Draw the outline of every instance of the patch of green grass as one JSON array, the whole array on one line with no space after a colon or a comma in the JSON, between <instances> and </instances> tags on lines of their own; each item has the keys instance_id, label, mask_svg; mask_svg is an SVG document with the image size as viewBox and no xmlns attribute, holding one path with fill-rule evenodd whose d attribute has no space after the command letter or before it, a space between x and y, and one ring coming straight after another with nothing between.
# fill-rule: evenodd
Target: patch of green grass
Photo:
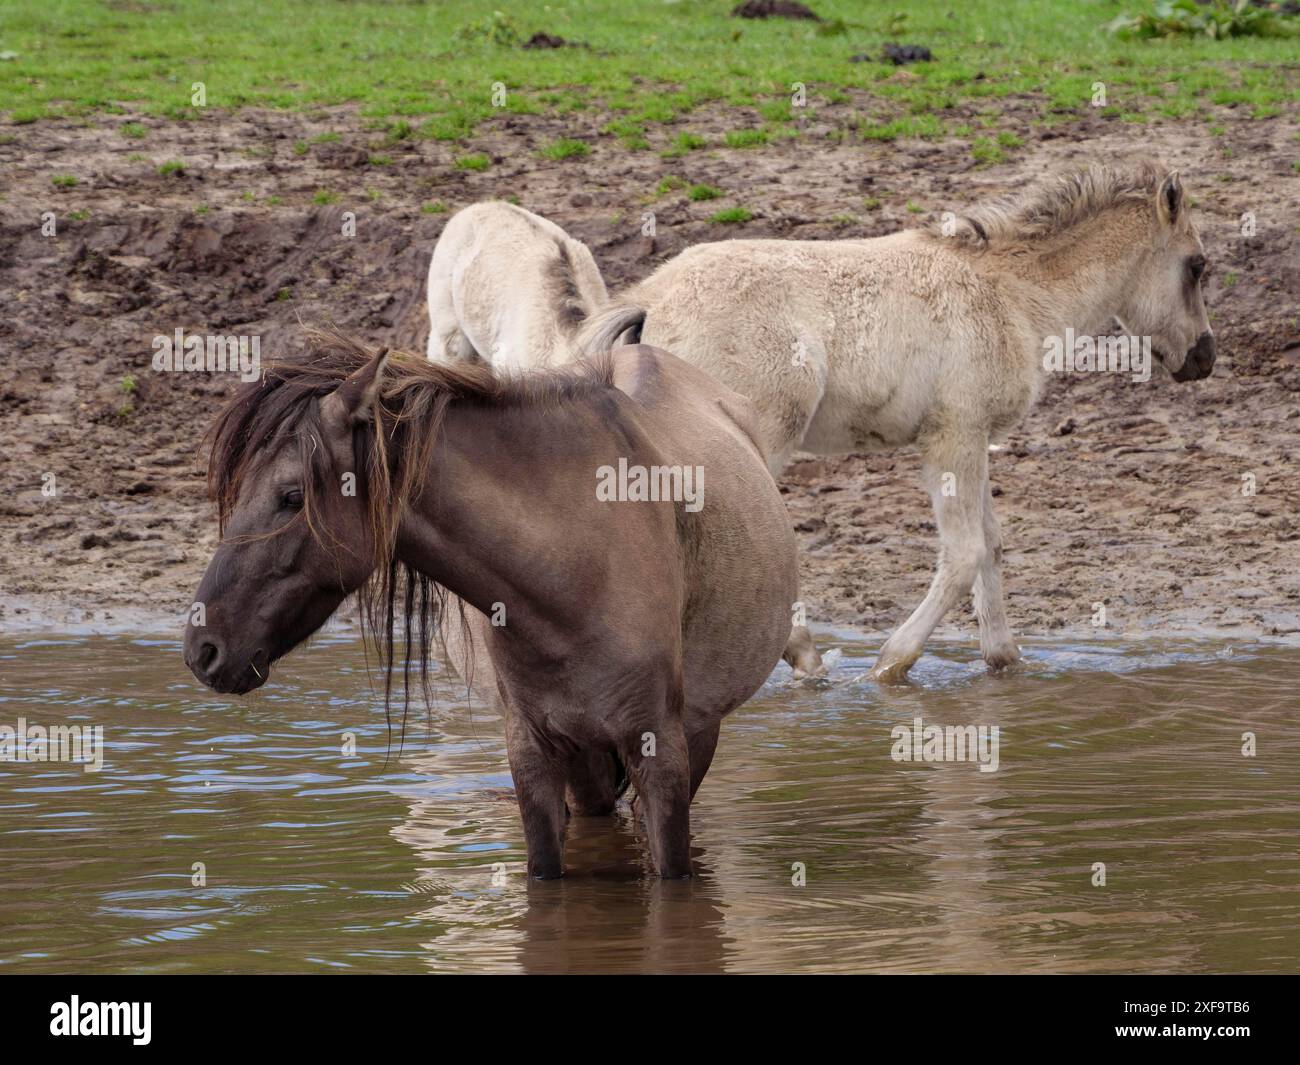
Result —
<instances>
[{"instance_id":1,"label":"patch of green grass","mask_svg":"<svg viewBox=\"0 0 1300 1065\"><path fill-rule=\"evenodd\" d=\"M66 216L70 221L83 221L90 217L90 210L83 208L70 211Z\"/></svg>"},{"instance_id":2,"label":"patch of green grass","mask_svg":"<svg viewBox=\"0 0 1300 1065\"><path fill-rule=\"evenodd\" d=\"M183 162L176 160L170 160L165 162L158 167L158 172L161 176L178 175L183 175L186 168Z\"/></svg>"},{"instance_id":3,"label":"patch of green grass","mask_svg":"<svg viewBox=\"0 0 1300 1065\"><path fill-rule=\"evenodd\" d=\"M483 171L489 168L491 161L487 154L475 154L458 157L454 161L455 169L471 171Z\"/></svg>"},{"instance_id":4,"label":"patch of green grass","mask_svg":"<svg viewBox=\"0 0 1300 1065\"><path fill-rule=\"evenodd\" d=\"M1151 12L1157 0L964 0L959 4L918 4L890 15L890 6L818 0L819 24L729 18L730 3L627 3L623 0L584 0L579 7L541 7L513 0L440 0L437 8L409 3L266 4L263 0L169 0L164 4L64 0L57 4L11 4L5 7L2 50L17 56L0 64L0 113L12 124L124 111L202 122L210 113L250 106L305 111L356 103L391 144L420 137L463 142L479 124L500 114L617 113L645 129L615 134L630 148L655 138L650 128L680 121L705 104L744 107L784 133L793 112L784 94L797 81L807 85L811 108L820 100L837 109L831 124L845 121L844 104L868 114L863 135L876 140L936 135L943 122L934 112L1024 94L1077 116L1087 113L1093 81L1104 80L1127 114L1183 115L1205 106L1234 104L1262 117L1294 109L1296 37L1244 36L1278 16L1249 6L1233 12L1224 29L1145 40L1105 32L1108 19ZM877 48L881 37L931 43L936 60L907 68L908 79L881 62L847 63L848 54ZM525 50L519 44L538 29L581 40L591 47ZM189 82L206 82L208 109L190 106ZM1191 17L1205 19L1211 10L1190 2L1174 5ZM506 86L504 106L494 107L493 82ZM674 142L668 152L693 150Z\"/></svg>"},{"instance_id":5,"label":"patch of green grass","mask_svg":"<svg viewBox=\"0 0 1300 1065\"><path fill-rule=\"evenodd\" d=\"M79 184L79 179L73 175L63 174L55 175L51 178L52 184L57 187L73 187Z\"/></svg>"},{"instance_id":6,"label":"patch of green grass","mask_svg":"<svg viewBox=\"0 0 1300 1065\"><path fill-rule=\"evenodd\" d=\"M664 196L673 191L676 191L687 187L687 183L681 178L674 175L667 175L659 181L656 187L656 196L660 197Z\"/></svg>"},{"instance_id":7,"label":"patch of green grass","mask_svg":"<svg viewBox=\"0 0 1300 1065\"><path fill-rule=\"evenodd\" d=\"M728 131L724 137L724 141L727 147L740 149L756 147L768 143L769 137L767 131L760 129L743 129Z\"/></svg>"},{"instance_id":8,"label":"patch of green grass","mask_svg":"<svg viewBox=\"0 0 1300 1065\"><path fill-rule=\"evenodd\" d=\"M909 200L906 205L906 209L909 213L918 214L923 212L924 208L913 201Z\"/></svg>"},{"instance_id":9,"label":"patch of green grass","mask_svg":"<svg viewBox=\"0 0 1300 1065\"><path fill-rule=\"evenodd\" d=\"M337 132L330 131L316 135L310 138L311 142L317 144L340 142L342 136Z\"/></svg>"},{"instance_id":10,"label":"patch of green grass","mask_svg":"<svg viewBox=\"0 0 1300 1065\"><path fill-rule=\"evenodd\" d=\"M134 139L144 139L147 135L147 130L141 124L133 122L123 124L118 131L124 136Z\"/></svg>"},{"instance_id":11,"label":"patch of green grass","mask_svg":"<svg viewBox=\"0 0 1300 1065\"><path fill-rule=\"evenodd\" d=\"M691 151L700 149L706 146L708 142L705 137L691 132L682 132L677 135L667 149L660 154L665 158L678 158Z\"/></svg>"},{"instance_id":12,"label":"patch of green grass","mask_svg":"<svg viewBox=\"0 0 1300 1065\"><path fill-rule=\"evenodd\" d=\"M980 137L974 139L971 145L971 153L977 164L987 166L1003 162L1006 157L1002 148L994 138L986 137Z\"/></svg>"},{"instance_id":13,"label":"patch of green grass","mask_svg":"<svg viewBox=\"0 0 1300 1065\"><path fill-rule=\"evenodd\" d=\"M339 194L330 191L322 189L315 194L312 199L312 203L316 205L323 206L335 204L339 201Z\"/></svg>"},{"instance_id":14,"label":"patch of green grass","mask_svg":"<svg viewBox=\"0 0 1300 1065\"><path fill-rule=\"evenodd\" d=\"M384 154L371 154L368 158L369 165L378 167L391 166L393 161L392 157Z\"/></svg>"},{"instance_id":15,"label":"patch of green grass","mask_svg":"<svg viewBox=\"0 0 1300 1065\"><path fill-rule=\"evenodd\" d=\"M590 147L585 141L567 138L561 138L541 148L540 153L543 157L558 161L570 158L584 157L589 153Z\"/></svg>"},{"instance_id":16,"label":"patch of green grass","mask_svg":"<svg viewBox=\"0 0 1300 1065\"><path fill-rule=\"evenodd\" d=\"M692 201L705 201L715 199L724 195L723 191L716 187L706 184L697 184L690 187L688 191L688 198Z\"/></svg>"},{"instance_id":17,"label":"patch of green grass","mask_svg":"<svg viewBox=\"0 0 1300 1065\"><path fill-rule=\"evenodd\" d=\"M942 124L936 116L928 114L912 115L877 124L861 127L859 132L863 139L889 141L901 138L917 138L936 137L943 133Z\"/></svg>"},{"instance_id":18,"label":"patch of green grass","mask_svg":"<svg viewBox=\"0 0 1300 1065\"><path fill-rule=\"evenodd\" d=\"M709 221L715 223L731 224L749 222L754 216L750 211L743 207L738 206L721 210L710 217Z\"/></svg>"},{"instance_id":19,"label":"patch of green grass","mask_svg":"<svg viewBox=\"0 0 1300 1065\"><path fill-rule=\"evenodd\" d=\"M422 213L429 214L437 214L446 213L449 209L446 204L439 200L423 204L420 209Z\"/></svg>"},{"instance_id":20,"label":"patch of green grass","mask_svg":"<svg viewBox=\"0 0 1300 1065\"><path fill-rule=\"evenodd\" d=\"M119 380L118 387L120 391L128 395L135 393L138 387L136 378L131 374L126 374Z\"/></svg>"},{"instance_id":21,"label":"patch of green grass","mask_svg":"<svg viewBox=\"0 0 1300 1065\"><path fill-rule=\"evenodd\" d=\"M293 148L294 153L299 156L306 156L309 150L309 146L307 142L303 140L299 140L294 143Z\"/></svg>"}]
</instances>

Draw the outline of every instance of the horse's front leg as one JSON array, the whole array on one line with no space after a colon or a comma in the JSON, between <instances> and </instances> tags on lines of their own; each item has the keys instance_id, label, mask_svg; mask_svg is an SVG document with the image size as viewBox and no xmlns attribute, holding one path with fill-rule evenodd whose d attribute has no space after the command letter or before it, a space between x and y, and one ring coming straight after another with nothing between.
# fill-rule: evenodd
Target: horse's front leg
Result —
<instances>
[{"instance_id":1,"label":"horse's front leg","mask_svg":"<svg viewBox=\"0 0 1300 1065\"><path fill-rule=\"evenodd\" d=\"M568 760L537 738L512 708L508 708L506 719L507 753L523 823L527 852L528 876L539 879L552 879L563 876L563 849L566 815L564 799Z\"/></svg>"},{"instance_id":2,"label":"horse's front leg","mask_svg":"<svg viewBox=\"0 0 1300 1065\"><path fill-rule=\"evenodd\" d=\"M938 566L927 595L905 623L887 640L870 675L875 679L887 683L900 683L922 652L926 640L945 615L969 593L985 557L983 498L987 491L987 438L982 435L965 434L950 438L940 436L924 443L924 479L932 497L940 541Z\"/></svg>"},{"instance_id":3,"label":"horse's front leg","mask_svg":"<svg viewBox=\"0 0 1300 1065\"><path fill-rule=\"evenodd\" d=\"M692 794L691 768L685 732L680 720L662 720L652 731L652 740L643 732L629 737L624 754L629 773L637 789L638 803L644 803L644 820L651 857L662 878L682 878L691 876L689 810Z\"/></svg>"},{"instance_id":4,"label":"horse's front leg","mask_svg":"<svg viewBox=\"0 0 1300 1065\"><path fill-rule=\"evenodd\" d=\"M985 554L974 583L974 601L979 628L982 656L991 671L1004 668L1019 660L1020 652L1006 617L1001 572L1002 550L1000 529L993 507L992 494L986 483L983 504L983 519Z\"/></svg>"}]
</instances>

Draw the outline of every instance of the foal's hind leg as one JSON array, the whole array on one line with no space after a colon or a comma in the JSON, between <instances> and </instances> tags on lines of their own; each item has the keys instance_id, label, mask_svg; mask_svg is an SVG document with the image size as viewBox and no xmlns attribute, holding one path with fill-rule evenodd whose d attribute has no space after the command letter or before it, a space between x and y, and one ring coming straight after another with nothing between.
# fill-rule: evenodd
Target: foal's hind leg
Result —
<instances>
[{"instance_id":1,"label":"foal's hind leg","mask_svg":"<svg viewBox=\"0 0 1300 1065\"><path fill-rule=\"evenodd\" d=\"M522 817L527 848L528 875L541 880L562 877L563 844L565 827L565 789L567 762L554 750L539 741L512 711L508 710L506 720L507 753Z\"/></svg>"},{"instance_id":2,"label":"foal's hind leg","mask_svg":"<svg viewBox=\"0 0 1300 1065\"><path fill-rule=\"evenodd\" d=\"M624 752L630 775L637 788L638 803L644 805L644 819L651 856L662 878L680 878L691 876L689 852L690 835L689 810L691 795L691 774L687 744L682 724L678 721L655 730L653 754L643 754L643 741L639 735L632 738L632 746Z\"/></svg>"},{"instance_id":3,"label":"foal's hind leg","mask_svg":"<svg viewBox=\"0 0 1300 1065\"><path fill-rule=\"evenodd\" d=\"M967 436L950 440L939 437L925 445L925 479L932 496L940 540L938 567L926 597L905 623L896 630L883 647L870 676L887 683L900 682L921 654L926 640L945 615L969 593L985 557L983 498L989 490L987 480L987 439L982 435L975 439Z\"/></svg>"},{"instance_id":4,"label":"foal's hind leg","mask_svg":"<svg viewBox=\"0 0 1300 1065\"><path fill-rule=\"evenodd\" d=\"M1001 575L1002 546L999 526L993 507L991 491L986 490L983 501L983 524L985 544L985 554L974 584L975 609L979 626L982 656L991 670L1003 668L1020 659L1020 652L1006 618Z\"/></svg>"}]
</instances>

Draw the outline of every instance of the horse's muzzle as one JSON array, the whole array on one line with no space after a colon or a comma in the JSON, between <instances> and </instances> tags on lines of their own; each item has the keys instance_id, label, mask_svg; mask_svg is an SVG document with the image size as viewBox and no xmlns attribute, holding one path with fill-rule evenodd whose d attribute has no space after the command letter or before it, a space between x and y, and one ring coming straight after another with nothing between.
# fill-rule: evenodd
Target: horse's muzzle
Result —
<instances>
[{"instance_id":1,"label":"horse's muzzle","mask_svg":"<svg viewBox=\"0 0 1300 1065\"><path fill-rule=\"evenodd\" d=\"M1195 344L1187 353L1181 367L1171 374L1176 381L1182 382L1202 379L1210 376L1215 362L1216 352L1216 342L1212 332L1206 331L1197 340Z\"/></svg>"}]
</instances>

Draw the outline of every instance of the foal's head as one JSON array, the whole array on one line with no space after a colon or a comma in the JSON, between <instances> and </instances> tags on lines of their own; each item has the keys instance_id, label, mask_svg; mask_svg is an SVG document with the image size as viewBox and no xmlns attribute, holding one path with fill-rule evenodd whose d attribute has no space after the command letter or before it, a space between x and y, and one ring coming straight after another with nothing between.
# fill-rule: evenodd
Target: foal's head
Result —
<instances>
[{"instance_id":1,"label":"foal's head","mask_svg":"<svg viewBox=\"0 0 1300 1065\"><path fill-rule=\"evenodd\" d=\"M373 426L386 351L345 374L337 358L295 365L242 388L214 426L208 486L219 507L223 538L200 583L184 641L185 661L197 678L218 692L244 693L263 684L271 664L308 638L377 568L389 530L377 527L368 501L376 479Z\"/></svg>"},{"instance_id":2,"label":"foal's head","mask_svg":"<svg viewBox=\"0 0 1300 1065\"><path fill-rule=\"evenodd\" d=\"M1144 243L1122 305L1115 312L1125 331L1151 337L1152 351L1179 382L1209 377L1215 362L1216 346L1200 284L1208 263L1176 170L1163 177L1149 206L1148 221L1152 237Z\"/></svg>"},{"instance_id":3,"label":"foal's head","mask_svg":"<svg viewBox=\"0 0 1300 1065\"><path fill-rule=\"evenodd\" d=\"M1200 286L1207 260L1177 172L1147 158L1114 165L1097 165L1041 181L1013 200L975 207L955 235L962 244L981 250L1004 249L1020 257L1043 249L1057 261L1109 277L1115 283L1106 285L1112 305L1094 308L1101 319L1115 316L1128 334L1150 337L1152 351L1180 382L1209 376L1215 360L1215 342ZM1103 223L1104 243L1084 240L1081 226Z\"/></svg>"}]
</instances>

